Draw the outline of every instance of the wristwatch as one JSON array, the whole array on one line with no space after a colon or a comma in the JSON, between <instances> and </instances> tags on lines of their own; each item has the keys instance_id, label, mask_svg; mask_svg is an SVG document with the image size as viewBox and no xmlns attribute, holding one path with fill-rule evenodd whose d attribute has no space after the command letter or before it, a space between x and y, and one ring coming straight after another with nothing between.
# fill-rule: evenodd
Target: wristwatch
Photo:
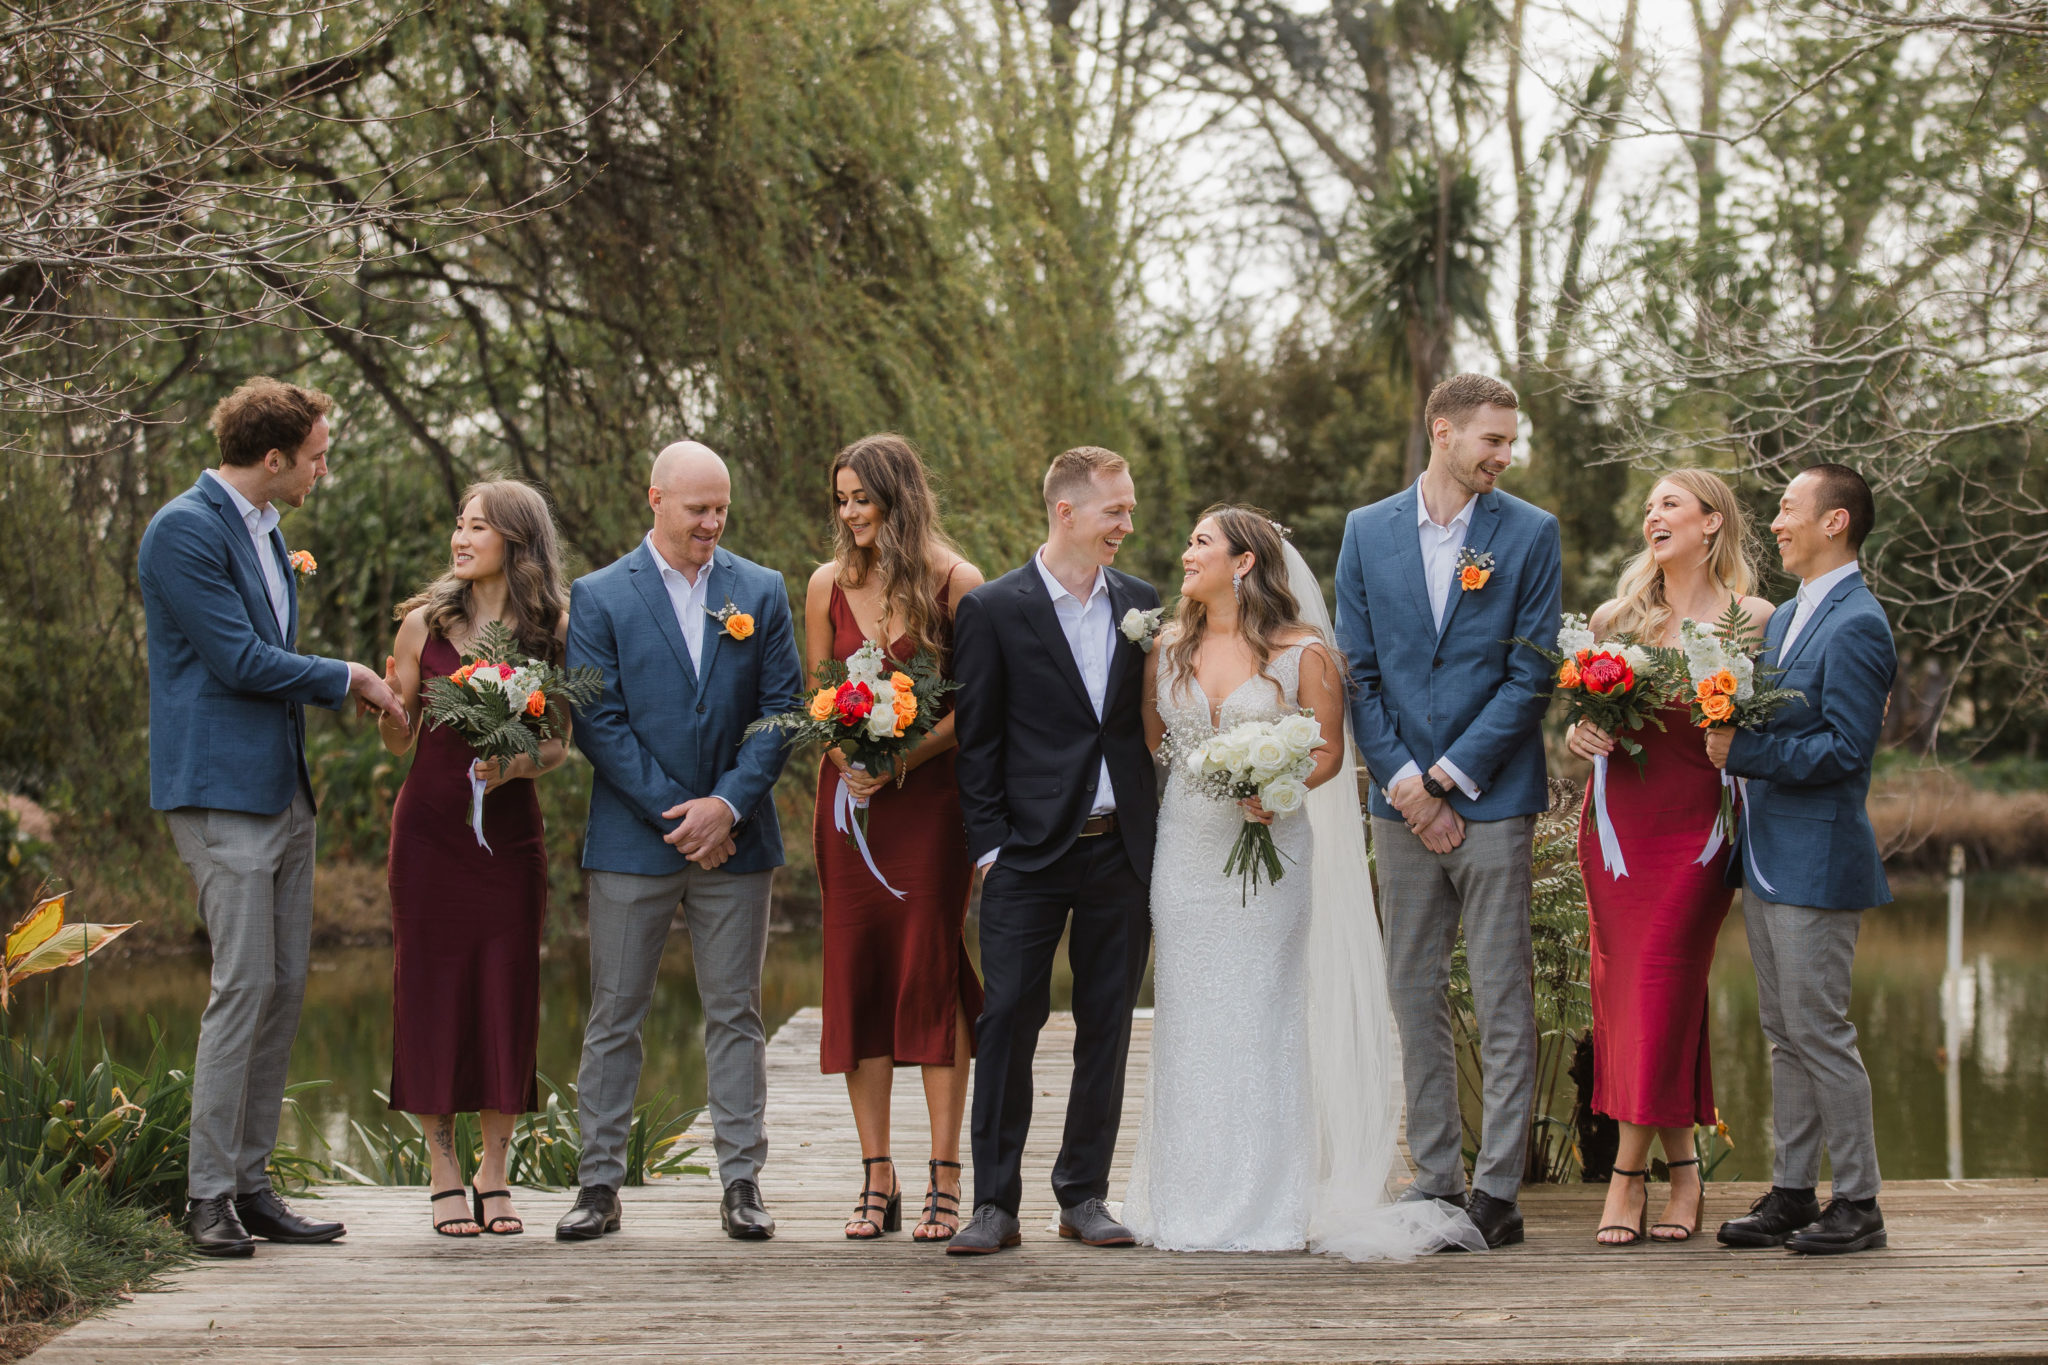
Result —
<instances>
[{"instance_id":1,"label":"wristwatch","mask_svg":"<svg viewBox=\"0 0 2048 1365\"><path fill-rule=\"evenodd\" d=\"M1432 776L1424 773L1422 780L1426 792L1431 796L1438 799L1447 799L1451 794L1451 789L1439 782Z\"/></svg>"}]
</instances>

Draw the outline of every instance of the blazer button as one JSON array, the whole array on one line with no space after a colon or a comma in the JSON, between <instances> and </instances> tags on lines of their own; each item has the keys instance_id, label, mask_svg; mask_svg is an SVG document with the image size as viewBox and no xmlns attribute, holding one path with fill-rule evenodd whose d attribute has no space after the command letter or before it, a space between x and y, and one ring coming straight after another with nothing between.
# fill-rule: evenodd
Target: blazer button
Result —
<instances>
[{"instance_id":1,"label":"blazer button","mask_svg":"<svg viewBox=\"0 0 2048 1365\"><path fill-rule=\"evenodd\" d=\"M1441 668L1443 664L1442 658L1438 657L1433 659L1433 668Z\"/></svg>"},{"instance_id":2,"label":"blazer button","mask_svg":"<svg viewBox=\"0 0 2048 1365\"><path fill-rule=\"evenodd\" d=\"M699 714L705 714L707 710L707 706L703 703L699 703L696 708L696 712Z\"/></svg>"}]
</instances>

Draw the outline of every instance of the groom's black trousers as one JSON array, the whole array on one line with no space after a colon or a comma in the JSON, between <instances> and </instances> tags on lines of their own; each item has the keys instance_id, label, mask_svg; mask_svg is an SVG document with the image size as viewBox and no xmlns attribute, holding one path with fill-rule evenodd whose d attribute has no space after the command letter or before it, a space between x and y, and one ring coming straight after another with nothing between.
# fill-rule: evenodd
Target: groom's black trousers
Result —
<instances>
[{"instance_id":1,"label":"groom's black trousers","mask_svg":"<svg viewBox=\"0 0 2048 1365\"><path fill-rule=\"evenodd\" d=\"M977 1054L972 1119L975 1206L991 1203L1016 1216L1021 1199L1021 1161L1033 1109L1032 1065L1039 1033L1050 1012L1050 983L1056 951L1071 912L1070 962L1073 970L1074 1064L1062 1144L1051 1182L1062 1208L1106 1195L1122 1109L1132 1015L1151 944L1148 887L1133 869L1119 833L1079 839L1046 868L1024 873L996 863L986 874L978 916L985 1003L976 1025Z\"/></svg>"}]
</instances>

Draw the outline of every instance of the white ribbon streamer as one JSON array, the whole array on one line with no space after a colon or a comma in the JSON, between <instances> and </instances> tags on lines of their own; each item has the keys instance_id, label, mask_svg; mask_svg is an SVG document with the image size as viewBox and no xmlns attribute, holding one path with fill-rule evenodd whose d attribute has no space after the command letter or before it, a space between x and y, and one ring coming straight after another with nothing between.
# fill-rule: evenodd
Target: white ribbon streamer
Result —
<instances>
[{"instance_id":1,"label":"white ribbon streamer","mask_svg":"<svg viewBox=\"0 0 2048 1365\"><path fill-rule=\"evenodd\" d=\"M892 886L880 872L873 859L856 812L867 807L868 800L854 798L843 775L839 781L833 802L835 829L842 834L850 832L867 868L881 886L897 899L904 900L906 895ZM856 771L865 771L858 765L852 765Z\"/></svg>"},{"instance_id":2,"label":"white ribbon streamer","mask_svg":"<svg viewBox=\"0 0 2048 1365\"><path fill-rule=\"evenodd\" d=\"M1696 861L1696 865L1706 866L1723 847L1725 834L1721 812L1717 809L1706 844ZM1720 781L1724 788L1732 788L1735 780L1725 772L1721 772Z\"/></svg>"},{"instance_id":3,"label":"white ribbon streamer","mask_svg":"<svg viewBox=\"0 0 2048 1365\"><path fill-rule=\"evenodd\" d=\"M1763 875L1758 867L1754 857L1752 840L1747 836L1747 831L1753 820L1747 809L1747 778L1737 778L1737 786L1744 809L1744 852L1750 875L1758 887L1768 895L1776 896L1775 889Z\"/></svg>"},{"instance_id":4,"label":"white ribbon streamer","mask_svg":"<svg viewBox=\"0 0 2048 1365\"><path fill-rule=\"evenodd\" d=\"M1627 877L1628 873L1619 842L1608 812L1606 795L1609 758L1603 753L1593 760L1593 800L1598 838L1604 867L1616 878Z\"/></svg>"},{"instance_id":5,"label":"white ribbon streamer","mask_svg":"<svg viewBox=\"0 0 2048 1365\"><path fill-rule=\"evenodd\" d=\"M467 771L471 792L471 826L478 844L487 852L492 852L483 834L483 808L486 791L486 781L477 775L477 767L481 760L474 760Z\"/></svg>"}]
</instances>

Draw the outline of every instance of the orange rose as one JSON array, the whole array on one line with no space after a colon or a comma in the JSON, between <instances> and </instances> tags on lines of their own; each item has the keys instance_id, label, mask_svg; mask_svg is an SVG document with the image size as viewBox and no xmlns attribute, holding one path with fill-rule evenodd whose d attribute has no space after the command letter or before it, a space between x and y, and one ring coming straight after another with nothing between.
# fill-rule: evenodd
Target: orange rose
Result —
<instances>
[{"instance_id":1,"label":"orange rose","mask_svg":"<svg viewBox=\"0 0 2048 1365\"><path fill-rule=\"evenodd\" d=\"M1574 660L1567 659L1560 667L1557 680L1559 688L1568 689L1577 689L1580 684L1580 669Z\"/></svg>"},{"instance_id":2,"label":"orange rose","mask_svg":"<svg viewBox=\"0 0 2048 1365\"><path fill-rule=\"evenodd\" d=\"M891 674L890 681L899 697L911 694L915 685L915 680L905 673L898 671Z\"/></svg>"},{"instance_id":3,"label":"orange rose","mask_svg":"<svg viewBox=\"0 0 2048 1365\"><path fill-rule=\"evenodd\" d=\"M727 617L725 623L726 634L737 641L743 641L751 637L755 629L755 621L751 615L741 612L734 612Z\"/></svg>"},{"instance_id":4,"label":"orange rose","mask_svg":"<svg viewBox=\"0 0 2048 1365\"><path fill-rule=\"evenodd\" d=\"M1460 585L1463 591L1474 591L1484 587L1490 577L1491 571L1474 565L1469 565L1460 572Z\"/></svg>"},{"instance_id":5,"label":"orange rose","mask_svg":"<svg viewBox=\"0 0 2048 1365\"><path fill-rule=\"evenodd\" d=\"M827 686L815 693L809 704L808 713L813 720L822 722L831 719L836 707L836 690Z\"/></svg>"},{"instance_id":6,"label":"orange rose","mask_svg":"<svg viewBox=\"0 0 2048 1365\"><path fill-rule=\"evenodd\" d=\"M1718 724L1730 722L1734 715L1734 703L1729 696L1718 691L1712 695L1701 698L1699 703L1703 714L1712 722Z\"/></svg>"},{"instance_id":7,"label":"orange rose","mask_svg":"<svg viewBox=\"0 0 2048 1365\"><path fill-rule=\"evenodd\" d=\"M476 668L477 664L471 663L460 667L451 675L451 680L459 686L466 684Z\"/></svg>"},{"instance_id":8,"label":"orange rose","mask_svg":"<svg viewBox=\"0 0 2048 1365\"><path fill-rule=\"evenodd\" d=\"M1738 683L1732 671L1724 669L1718 672L1706 681L1718 692L1732 697L1738 689Z\"/></svg>"},{"instance_id":9,"label":"orange rose","mask_svg":"<svg viewBox=\"0 0 2048 1365\"><path fill-rule=\"evenodd\" d=\"M537 718L545 714L547 707L547 699L543 690L536 689L531 691L526 699L525 708L527 714Z\"/></svg>"},{"instance_id":10,"label":"orange rose","mask_svg":"<svg viewBox=\"0 0 2048 1365\"><path fill-rule=\"evenodd\" d=\"M303 549L291 552L288 557L291 567L297 572L310 575L317 573L317 562L310 552Z\"/></svg>"}]
</instances>

